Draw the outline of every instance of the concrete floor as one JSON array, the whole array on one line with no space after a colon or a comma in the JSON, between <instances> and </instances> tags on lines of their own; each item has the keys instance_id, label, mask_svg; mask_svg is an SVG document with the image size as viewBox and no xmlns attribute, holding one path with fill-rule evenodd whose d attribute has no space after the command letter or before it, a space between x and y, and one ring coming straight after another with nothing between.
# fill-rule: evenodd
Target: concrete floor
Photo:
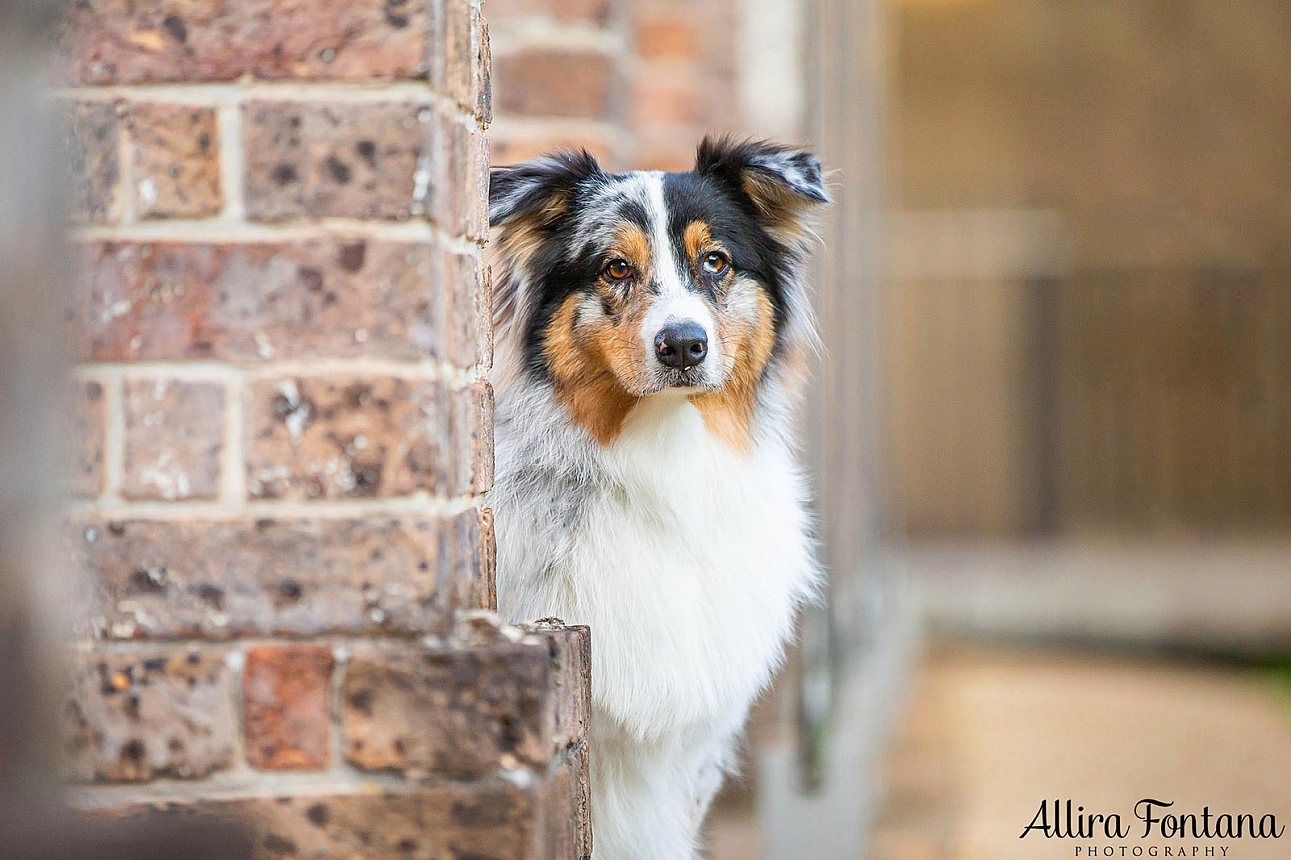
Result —
<instances>
[{"instance_id":1,"label":"concrete floor","mask_svg":"<svg viewBox=\"0 0 1291 860\"><path fill-rule=\"evenodd\" d=\"M1035 651L940 642L932 646L912 686L909 703L884 767L884 800L871 860L1018 860L1085 857L1092 846L1103 856L1169 856L1204 857L1211 846L1215 856L1254 860L1291 858L1291 829L1280 839L1141 838L1143 825L1134 815L1135 802L1146 797L1175 802L1174 810L1219 813L1275 814L1279 827L1291 824L1291 693L1270 673L1232 667L1061 651ZM1132 830L1125 838L1018 838L1044 800L1069 799L1089 812L1119 813Z\"/></svg>"}]
</instances>

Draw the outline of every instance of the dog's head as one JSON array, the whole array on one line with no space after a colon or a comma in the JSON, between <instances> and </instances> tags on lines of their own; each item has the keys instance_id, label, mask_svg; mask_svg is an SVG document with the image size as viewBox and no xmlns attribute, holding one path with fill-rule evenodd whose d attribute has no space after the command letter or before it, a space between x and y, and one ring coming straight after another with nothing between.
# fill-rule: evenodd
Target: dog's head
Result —
<instances>
[{"instance_id":1,"label":"dog's head","mask_svg":"<svg viewBox=\"0 0 1291 860\"><path fill-rule=\"evenodd\" d=\"M604 444L613 441L626 414L639 399L675 389L687 395L712 425L736 441L745 441L758 386L779 355L801 349L810 334L809 312L798 270L810 230L809 211L828 200L817 159L810 154L766 143L723 140L704 140L692 171L681 173L637 172L609 174L587 153L562 153L491 173L490 219L500 251L496 320L502 345L514 352L520 373L551 383L574 417Z\"/></svg>"}]
</instances>

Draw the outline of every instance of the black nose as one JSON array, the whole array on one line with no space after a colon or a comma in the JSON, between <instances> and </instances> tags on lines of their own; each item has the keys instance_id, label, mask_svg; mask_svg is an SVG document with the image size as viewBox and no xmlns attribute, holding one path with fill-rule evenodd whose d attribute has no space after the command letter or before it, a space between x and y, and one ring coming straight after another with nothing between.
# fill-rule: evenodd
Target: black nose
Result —
<instances>
[{"instance_id":1,"label":"black nose","mask_svg":"<svg viewBox=\"0 0 1291 860\"><path fill-rule=\"evenodd\" d=\"M666 366L683 370L699 365L707 355L707 337L704 328L691 320L679 323L666 325L658 334L655 339L656 354L660 362Z\"/></svg>"}]
</instances>

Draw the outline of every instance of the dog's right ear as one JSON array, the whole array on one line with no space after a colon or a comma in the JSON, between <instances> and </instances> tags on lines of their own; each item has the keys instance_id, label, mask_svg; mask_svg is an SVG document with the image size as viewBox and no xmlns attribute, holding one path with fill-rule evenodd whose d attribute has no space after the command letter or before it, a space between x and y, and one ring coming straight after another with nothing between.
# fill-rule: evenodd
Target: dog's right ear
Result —
<instances>
[{"instance_id":1,"label":"dog's right ear","mask_svg":"<svg viewBox=\"0 0 1291 860\"><path fill-rule=\"evenodd\" d=\"M585 150L576 152L562 151L522 164L494 169L490 174L489 207L490 226L504 226L529 219L537 226L545 226L568 212L571 195L581 182L604 173L595 158Z\"/></svg>"}]
</instances>

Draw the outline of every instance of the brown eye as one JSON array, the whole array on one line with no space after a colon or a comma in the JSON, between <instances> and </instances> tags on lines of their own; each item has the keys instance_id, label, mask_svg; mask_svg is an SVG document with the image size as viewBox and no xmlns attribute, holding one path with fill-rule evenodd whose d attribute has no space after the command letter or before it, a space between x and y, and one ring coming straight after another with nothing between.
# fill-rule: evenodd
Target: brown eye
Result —
<instances>
[{"instance_id":1,"label":"brown eye","mask_svg":"<svg viewBox=\"0 0 1291 860\"><path fill-rule=\"evenodd\" d=\"M720 275L724 273L730 264L729 260L724 254L717 252L712 252L705 257L702 264L703 271L712 275Z\"/></svg>"},{"instance_id":2,"label":"brown eye","mask_svg":"<svg viewBox=\"0 0 1291 860\"><path fill-rule=\"evenodd\" d=\"M604 269L604 274L609 278L616 281L623 280L630 276L632 272L632 267L626 260L620 259L613 259L607 263Z\"/></svg>"}]
</instances>

